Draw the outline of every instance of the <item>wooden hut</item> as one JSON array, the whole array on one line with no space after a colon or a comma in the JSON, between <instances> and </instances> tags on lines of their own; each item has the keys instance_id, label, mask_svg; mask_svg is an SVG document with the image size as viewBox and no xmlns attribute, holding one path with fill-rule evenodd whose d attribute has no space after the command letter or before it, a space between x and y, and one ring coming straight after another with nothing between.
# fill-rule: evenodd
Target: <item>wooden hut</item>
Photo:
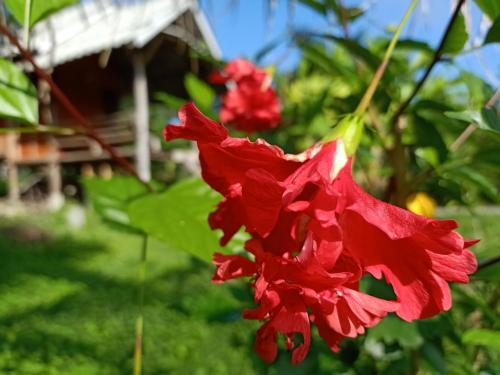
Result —
<instances>
[{"instance_id":1,"label":"wooden hut","mask_svg":"<svg viewBox=\"0 0 500 375\"><path fill-rule=\"evenodd\" d=\"M134 160L140 176L144 181L151 178L151 157L155 157L154 141L151 137L149 121L149 106L151 94L158 91L165 91L180 97L185 97L183 78L189 70L203 77L212 69L207 62L194 57L203 54L219 59L220 51L211 29L196 0L148 0L136 1L94 0L85 1L60 11L34 27L31 34L30 47L38 64L51 72L55 81L74 104L97 129L101 137L118 150L121 155ZM90 168L97 163L108 160L109 156L97 143L81 135L62 136L46 135L23 135L9 134L0 139L0 155L5 161L10 199L15 200L20 196L17 170L19 165L44 166L44 175L48 177L49 197L55 201L61 200L61 166L68 164ZM74 124L74 120L57 101L51 100L50 90L45 82L40 82L33 76L39 92L41 123L68 126ZM123 110L119 104L130 97L130 110Z\"/></svg>"}]
</instances>

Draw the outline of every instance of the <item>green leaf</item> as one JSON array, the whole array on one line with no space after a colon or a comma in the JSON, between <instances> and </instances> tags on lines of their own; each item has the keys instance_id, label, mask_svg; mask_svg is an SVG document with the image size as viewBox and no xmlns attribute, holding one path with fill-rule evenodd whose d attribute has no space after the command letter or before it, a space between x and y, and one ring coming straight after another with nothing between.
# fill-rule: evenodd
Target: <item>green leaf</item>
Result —
<instances>
[{"instance_id":1,"label":"green leaf","mask_svg":"<svg viewBox=\"0 0 500 375\"><path fill-rule=\"evenodd\" d=\"M500 43L500 17L497 17L494 21L487 34L484 41L484 44L495 43Z\"/></svg>"},{"instance_id":2,"label":"green leaf","mask_svg":"<svg viewBox=\"0 0 500 375\"><path fill-rule=\"evenodd\" d=\"M97 178L84 179L83 182L87 198L101 218L113 226L126 231L138 232L131 222L128 215L128 206L130 202L148 192L147 188L135 178L124 176L116 176L108 180Z\"/></svg>"},{"instance_id":3,"label":"green leaf","mask_svg":"<svg viewBox=\"0 0 500 375\"><path fill-rule=\"evenodd\" d=\"M461 166L463 167L456 168L448 172L450 174L456 178L462 179L467 181L475 185L487 196L493 201L498 202L499 200L498 190L494 183L490 181L487 177L475 170L466 166Z\"/></svg>"},{"instance_id":4,"label":"green leaf","mask_svg":"<svg viewBox=\"0 0 500 375\"><path fill-rule=\"evenodd\" d=\"M345 48L349 52L360 59L368 66L375 71L380 64L381 60L374 54L369 50L354 40L338 37L331 35L323 35L327 38L333 40L338 44Z\"/></svg>"},{"instance_id":5,"label":"green leaf","mask_svg":"<svg viewBox=\"0 0 500 375\"><path fill-rule=\"evenodd\" d=\"M473 275L474 279L489 280L493 281L494 282L500 282L500 263L496 263L491 265L490 265L481 269L478 271Z\"/></svg>"},{"instance_id":6,"label":"green leaf","mask_svg":"<svg viewBox=\"0 0 500 375\"><path fill-rule=\"evenodd\" d=\"M31 0L31 8L29 25L30 29L33 25L54 13L68 6L75 4L79 0ZM24 25L25 0L4 0L6 7L19 24Z\"/></svg>"},{"instance_id":7,"label":"green leaf","mask_svg":"<svg viewBox=\"0 0 500 375\"><path fill-rule=\"evenodd\" d=\"M189 73L185 76L184 83L187 91L190 96L200 110L206 114L211 113L213 109L213 104L216 96L213 88L193 74Z\"/></svg>"},{"instance_id":8,"label":"green leaf","mask_svg":"<svg viewBox=\"0 0 500 375\"><path fill-rule=\"evenodd\" d=\"M442 52L444 54L454 54L458 53L462 50L466 43L468 39L468 34L466 28L465 19L462 13L460 13L453 24L451 29L445 42Z\"/></svg>"},{"instance_id":9,"label":"green leaf","mask_svg":"<svg viewBox=\"0 0 500 375\"><path fill-rule=\"evenodd\" d=\"M409 348L418 348L423 344L424 340L418 331L415 323L409 323L393 316L388 316L377 325L369 330L368 334L368 338L375 340L381 340L389 344L396 342L398 342L401 346Z\"/></svg>"},{"instance_id":10,"label":"green leaf","mask_svg":"<svg viewBox=\"0 0 500 375\"><path fill-rule=\"evenodd\" d=\"M154 95L154 99L164 103L167 107L176 111L178 111L180 107L186 103L186 100L167 93L165 92L156 92Z\"/></svg>"},{"instance_id":11,"label":"green leaf","mask_svg":"<svg viewBox=\"0 0 500 375\"><path fill-rule=\"evenodd\" d=\"M498 152L498 147L482 147L473 155L473 164L477 165L481 165L494 170L500 173L500 152Z\"/></svg>"},{"instance_id":12,"label":"green leaf","mask_svg":"<svg viewBox=\"0 0 500 375\"><path fill-rule=\"evenodd\" d=\"M475 1L478 6L482 11L484 13L492 20L493 20L500 16L500 2L497 0L475 0Z\"/></svg>"},{"instance_id":13,"label":"green leaf","mask_svg":"<svg viewBox=\"0 0 500 375\"><path fill-rule=\"evenodd\" d=\"M131 203L128 210L131 222L135 226L140 228L149 235L162 241L171 248L186 252L206 261L210 261L215 251L224 251L219 244L220 233L211 230L207 222L208 214L213 210L220 199L219 195L213 191L200 179L187 179L177 183L163 193L157 194L152 194L136 200Z\"/></svg>"},{"instance_id":14,"label":"green leaf","mask_svg":"<svg viewBox=\"0 0 500 375\"><path fill-rule=\"evenodd\" d=\"M435 370L438 374L442 374L447 375L448 373L445 359L442 351L436 345L431 342L426 342L422 349L422 353L423 357L430 367Z\"/></svg>"},{"instance_id":15,"label":"green leaf","mask_svg":"<svg viewBox=\"0 0 500 375\"><path fill-rule=\"evenodd\" d=\"M487 329L470 329L464 333L462 337L462 341L464 344L477 345L484 346L492 348L500 349L500 332L498 331Z\"/></svg>"},{"instance_id":16,"label":"green leaf","mask_svg":"<svg viewBox=\"0 0 500 375\"><path fill-rule=\"evenodd\" d=\"M413 124L415 131L416 138L416 142L417 146L422 147L430 147L436 150L436 152L439 157L439 161L442 162L446 160L448 152L447 147L440 133L435 125L421 116L415 115L415 123Z\"/></svg>"},{"instance_id":17,"label":"green leaf","mask_svg":"<svg viewBox=\"0 0 500 375\"><path fill-rule=\"evenodd\" d=\"M404 49L415 50L423 52L427 54L427 55L431 55L434 53L434 49L428 44L424 42L418 40L410 39L402 39L397 42L395 49Z\"/></svg>"},{"instance_id":18,"label":"green leaf","mask_svg":"<svg viewBox=\"0 0 500 375\"><path fill-rule=\"evenodd\" d=\"M317 0L299 0L299 2L311 8L317 12L323 15L326 15L327 13L327 8L325 4L321 1Z\"/></svg>"},{"instance_id":19,"label":"green leaf","mask_svg":"<svg viewBox=\"0 0 500 375\"><path fill-rule=\"evenodd\" d=\"M480 111L474 111L470 110L459 112L444 112L447 117L463 121L470 123L474 123L479 126L479 128L484 130L491 131L496 133L500 133L500 118L497 113L495 108L484 108Z\"/></svg>"},{"instance_id":20,"label":"green leaf","mask_svg":"<svg viewBox=\"0 0 500 375\"><path fill-rule=\"evenodd\" d=\"M38 123L38 103L36 89L29 79L20 68L13 63L0 57L0 117L16 120L27 123L34 124Z\"/></svg>"}]
</instances>

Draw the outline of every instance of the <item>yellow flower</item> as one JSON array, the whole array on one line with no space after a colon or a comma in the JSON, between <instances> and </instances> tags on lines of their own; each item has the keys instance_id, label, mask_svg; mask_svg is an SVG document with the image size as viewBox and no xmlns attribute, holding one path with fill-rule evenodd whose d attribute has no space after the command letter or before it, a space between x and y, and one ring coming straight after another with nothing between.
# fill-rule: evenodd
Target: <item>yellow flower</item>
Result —
<instances>
[{"instance_id":1,"label":"yellow flower","mask_svg":"<svg viewBox=\"0 0 500 375\"><path fill-rule=\"evenodd\" d=\"M437 203L432 197L427 194L423 192L418 192L408 197L406 204L408 210L414 213L431 218L434 217Z\"/></svg>"}]
</instances>

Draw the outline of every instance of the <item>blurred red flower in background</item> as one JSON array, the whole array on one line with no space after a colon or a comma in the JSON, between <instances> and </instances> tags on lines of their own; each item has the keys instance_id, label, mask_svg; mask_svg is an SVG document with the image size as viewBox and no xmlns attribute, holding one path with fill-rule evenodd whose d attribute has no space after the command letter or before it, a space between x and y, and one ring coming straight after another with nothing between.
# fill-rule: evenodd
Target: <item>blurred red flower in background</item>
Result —
<instances>
[{"instance_id":1,"label":"blurred red flower in background","mask_svg":"<svg viewBox=\"0 0 500 375\"><path fill-rule=\"evenodd\" d=\"M347 157L341 140L313 146L301 155L285 155L281 149L260 140L251 143L248 139L231 138L223 126L205 117L190 103L180 110L181 125L168 125L163 132L167 141L178 138L191 139L198 143L203 180L225 197L209 217L211 228L223 230L222 245L226 244L243 225L252 238L244 245L250 256L214 254L214 262L217 268L212 281L221 282L237 277L252 276L256 309L245 311L244 317L266 321L257 333L256 350L264 361L272 362L277 354L277 333L285 334L287 348L292 351L292 363L299 363L306 357L310 343L310 322L315 323L319 333L333 351L337 351L342 337L354 337L376 324L390 311L407 321L433 316L452 307L448 282L466 282L476 268L476 258L467 248L476 241L465 241L455 230L457 224L451 220L433 220L377 200L366 193L354 182L351 172L351 159ZM387 301L367 294L359 290L359 281L367 273L392 285L396 301ZM294 342L296 332L302 336L301 342Z\"/></svg>"},{"instance_id":2,"label":"blurred red flower in background","mask_svg":"<svg viewBox=\"0 0 500 375\"><path fill-rule=\"evenodd\" d=\"M230 124L238 130L251 133L277 127L281 120L279 99L271 85L271 78L269 74L263 70L258 68L249 61L242 59L235 59L226 65L222 71L212 73L210 79L213 83L220 84L227 84L227 92L221 96L220 120L224 123Z\"/></svg>"}]
</instances>

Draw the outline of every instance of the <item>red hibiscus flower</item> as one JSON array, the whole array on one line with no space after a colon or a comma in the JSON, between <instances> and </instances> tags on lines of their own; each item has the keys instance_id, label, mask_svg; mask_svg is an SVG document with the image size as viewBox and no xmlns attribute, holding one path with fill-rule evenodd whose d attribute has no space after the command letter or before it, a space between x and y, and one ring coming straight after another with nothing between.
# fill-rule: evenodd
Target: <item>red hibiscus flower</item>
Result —
<instances>
[{"instance_id":1,"label":"red hibiscus flower","mask_svg":"<svg viewBox=\"0 0 500 375\"><path fill-rule=\"evenodd\" d=\"M266 130L277 126L281 120L279 99L271 86L271 77L263 70L258 68L248 61L241 59L232 60L221 72L216 72L211 75L211 82L222 84L228 83L228 90L221 98L220 118L222 122L233 125L237 129L249 133Z\"/></svg>"},{"instance_id":2,"label":"red hibiscus flower","mask_svg":"<svg viewBox=\"0 0 500 375\"><path fill-rule=\"evenodd\" d=\"M315 323L319 333L333 351L337 351L342 337L354 337L376 324L390 311L408 321L432 316L452 307L448 281L465 283L476 268L476 258L467 248L476 241L465 241L455 230L456 222L429 219L380 201L367 194L354 182L351 172L351 160L346 156L342 140L314 146L301 155L285 155L282 150L263 141L251 142L247 139L231 138L223 126L203 116L191 103L180 110L181 125L168 125L163 132L167 140L181 138L194 140L198 143L203 179L225 197L209 217L211 228L223 230L222 244L226 243L242 226L251 236L245 247L251 257L215 254L214 261L217 267L213 281L222 282L232 278L252 276L256 308L244 312L246 318L263 320L264 324L257 333L256 350L265 362L273 362L277 353L277 334L285 335L287 348L292 351L292 363L299 363L306 357L310 343L310 324ZM397 301L386 301L359 291L359 282L365 273L384 280L394 289ZM302 337L299 343L295 341L297 332Z\"/></svg>"}]
</instances>

